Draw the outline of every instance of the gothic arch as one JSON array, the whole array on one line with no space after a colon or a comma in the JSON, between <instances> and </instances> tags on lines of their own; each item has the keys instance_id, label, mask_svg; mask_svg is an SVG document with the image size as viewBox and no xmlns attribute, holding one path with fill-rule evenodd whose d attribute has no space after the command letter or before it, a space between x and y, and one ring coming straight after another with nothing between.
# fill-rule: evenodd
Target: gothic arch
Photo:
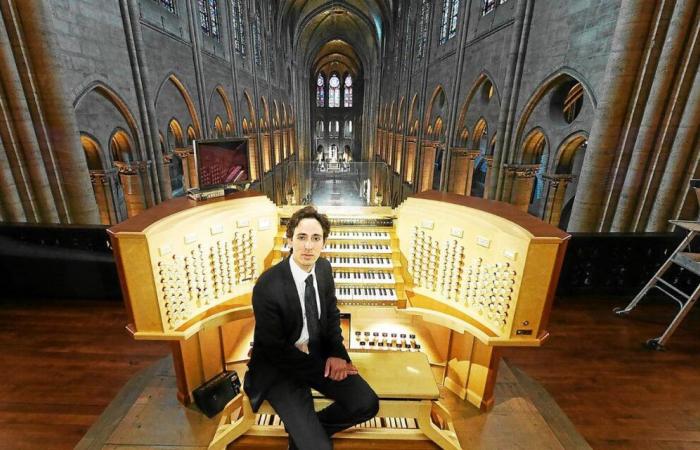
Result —
<instances>
[{"instance_id":1,"label":"gothic arch","mask_svg":"<svg viewBox=\"0 0 700 450\"><path fill-rule=\"evenodd\" d=\"M567 67L563 67L549 75L545 79L535 90L525 105L522 112L515 131L515 138L514 143L519 150L523 137L523 132L534 110L540 103L552 90L573 79L581 84L594 110L598 102L590 85L582 74L571 68ZM514 160L519 160L520 155L515 155Z\"/></svg>"},{"instance_id":2,"label":"gothic arch","mask_svg":"<svg viewBox=\"0 0 700 450\"><path fill-rule=\"evenodd\" d=\"M88 170L104 170L105 168L103 160L102 149L96 137L93 136L85 132L81 132L80 137L81 143L87 160Z\"/></svg>"},{"instance_id":3,"label":"gothic arch","mask_svg":"<svg viewBox=\"0 0 700 450\"><path fill-rule=\"evenodd\" d=\"M115 109L129 130L134 142L139 142L139 129L136 120L121 96L109 86L98 80L95 80L86 84L82 92L78 94L73 103L74 110L79 122L80 118L79 111L82 103L92 96L93 93L99 96ZM102 159L103 163L109 161L108 155L103 152ZM83 124L77 123L81 133L86 133L83 129ZM138 150L135 146L133 149L138 156ZM103 151L107 151L103 146L99 146ZM116 124L104 124L112 127ZM100 139L95 139L98 144ZM104 137L110 135L106 133Z\"/></svg>"},{"instance_id":4,"label":"gothic arch","mask_svg":"<svg viewBox=\"0 0 700 450\"><path fill-rule=\"evenodd\" d=\"M468 136L469 132L466 125L467 121L467 117L472 101L484 84L488 82L493 88L493 97L491 101L495 100L499 106L501 102L501 99L499 90L492 77L488 71L482 71L480 75L476 78L467 94L461 107L454 133L457 142L464 142L466 145L467 139L464 135Z\"/></svg>"},{"instance_id":5,"label":"gothic arch","mask_svg":"<svg viewBox=\"0 0 700 450\"><path fill-rule=\"evenodd\" d=\"M398 104L397 111L397 116L395 129L399 132L402 132L404 127L403 122L403 114L404 100L404 96L401 96L401 97Z\"/></svg>"},{"instance_id":6,"label":"gothic arch","mask_svg":"<svg viewBox=\"0 0 700 450\"><path fill-rule=\"evenodd\" d=\"M112 133L109 140L109 153L113 162L130 162L136 160L134 153L135 148L134 147L133 139L126 130L118 126Z\"/></svg>"},{"instance_id":7,"label":"gothic arch","mask_svg":"<svg viewBox=\"0 0 700 450\"><path fill-rule=\"evenodd\" d=\"M478 148L482 154L485 154L487 150L488 134L488 123L484 117L480 117L477 121L474 127L472 135L472 144L475 149Z\"/></svg>"},{"instance_id":8,"label":"gothic arch","mask_svg":"<svg viewBox=\"0 0 700 450\"><path fill-rule=\"evenodd\" d=\"M410 131L409 132L410 135L416 135L418 131L418 118L414 116L416 116L417 112L418 98L418 94L416 93L411 100L411 104L409 109L408 122Z\"/></svg>"},{"instance_id":9,"label":"gothic arch","mask_svg":"<svg viewBox=\"0 0 700 450\"><path fill-rule=\"evenodd\" d=\"M246 122L245 111L243 114L243 123L245 123L246 127L245 133L249 134L255 132L255 126L256 114L254 105L250 96L245 89L243 92L243 98L247 107L240 110L244 111L247 110L247 124Z\"/></svg>"},{"instance_id":10,"label":"gothic arch","mask_svg":"<svg viewBox=\"0 0 700 450\"><path fill-rule=\"evenodd\" d=\"M213 102L215 94L219 95L224 105L225 110L228 124L235 124L234 116L232 106L224 89L221 85L217 85L215 89L211 93L209 102L211 115L215 115L215 111L212 111L211 108L214 102Z\"/></svg>"},{"instance_id":11,"label":"gothic arch","mask_svg":"<svg viewBox=\"0 0 700 450\"><path fill-rule=\"evenodd\" d=\"M201 126L195 105L188 90L175 73L170 73L160 84L156 92L155 100L154 104L157 105L162 90L167 83L168 82L172 82L181 96L186 106L191 118L196 135L201 137Z\"/></svg>"},{"instance_id":12,"label":"gothic arch","mask_svg":"<svg viewBox=\"0 0 700 450\"><path fill-rule=\"evenodd\" d=\"M178 120L173 116L168 123L168 141L169 147L174 148L183 147L185 146L185 142L182 128ZM172 136L172 139L169 137Z\"/></svg>"},{"instance_id":13,"label":"gothic arch","mask_svg":"<svg viewBox=\"0 0 700 450\"><path fill-rule=\"evenodd\" d=\"M519 152L520 156L519 162L522 164L538 164L541 160L542 156L549 153L549 149L550 145L548 137L542 128L538 126L530 130L523 141L522 147Z\"/></svg>"},{"instance_id":14,"label":"gothic arch","mask_svg":"<svg viewBox=\"0 0 700 450\"><path fill-rule=\"evenodd\" d=\"M426 128L429 124L433 122L436 117L443 115L447 108L447 100L445 92L442 86L438 83L432 94L426 111L424 117L424 128Z\"/></svg>"},{"instance_id":15,"label":"gothic arch","mask_svg":"<svg viewBox=\"0 0 700 450\"><path fill-rule=\"evenodd\" d=\"M572 165L575 155L587 142L588 138L588 133L582 130L580 130L566 137L558 148L552 167L554 168L555 173L564 174L568 174L572 173Z\"/></svg>"}]
</instances>

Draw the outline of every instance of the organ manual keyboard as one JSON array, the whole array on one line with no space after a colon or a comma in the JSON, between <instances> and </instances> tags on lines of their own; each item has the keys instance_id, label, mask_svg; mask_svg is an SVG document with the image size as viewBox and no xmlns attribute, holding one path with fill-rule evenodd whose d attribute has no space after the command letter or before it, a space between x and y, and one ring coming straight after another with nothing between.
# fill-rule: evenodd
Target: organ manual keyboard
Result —
<instances>
[{"instance_id":1,"label":"organ manual keyboard","mask_svg":"<svg viewBox=\"0 0 700 450\"><path fill-rule=\"evenodd\" d=\"M344 343L354 352L424 353L437 382L483 411L493 406L493 391L501 348L505 346L539 346L547 337L547 321L569 235L505 203L429 191L409 198L396 208L319 208L331 217L332 231L322 253L333 266L339 309L350 318L349 332ZM284 236L286 221L298 207L277 207L263 195L243 191L222 198L198 202L180 197L161 204L109 229L129 318L128 329L136 339L171 340L180 402L190 403L192 390L227 367L240 369L247 360L254 327L251 304L252 287L262 271L289 255Z\"/></svg>"}]
</instances>

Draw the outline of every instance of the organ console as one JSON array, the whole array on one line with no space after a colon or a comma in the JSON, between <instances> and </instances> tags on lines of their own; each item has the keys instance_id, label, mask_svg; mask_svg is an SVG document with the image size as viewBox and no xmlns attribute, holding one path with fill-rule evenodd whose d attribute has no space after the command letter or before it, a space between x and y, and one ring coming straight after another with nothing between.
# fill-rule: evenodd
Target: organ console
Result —
<instances>
[{"instance_id":1,"label":"organ console","mask_svg":"<svg viewBox=\"0 0 700 450\"><path fill-rule=\"evenodd\" d=\"M344 342L353 352L423 352L438 383L483 410L491 408L500 348L508 346L538 346L548 337L547 322L569 235L507 204L446 193L426 192L410 197L394 210L385 207L319 208L331 218L332 230L322 253L333 265L339 309L352 320ZM192 390L225 368L241 368L247 360L254 326L251 304L252 287L260 273L288 255L284 226L296 207L278 207L261 194L240 192L221 198L198 202L185 198L169 200L109 229L129 319L128 329L135 339L171 340L180 402L190 403ZM382 418L361 426L376 427L408 424L400 418ZM273 416L258 419L269 426L280 426Z\"/></svg>"}]
</instances>

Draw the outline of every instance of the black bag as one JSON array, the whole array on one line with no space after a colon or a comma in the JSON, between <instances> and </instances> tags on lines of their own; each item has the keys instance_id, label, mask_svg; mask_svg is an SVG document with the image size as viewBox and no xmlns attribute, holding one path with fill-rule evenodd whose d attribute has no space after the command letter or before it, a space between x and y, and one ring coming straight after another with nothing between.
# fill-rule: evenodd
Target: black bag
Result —
<instances>
[{"instance_id":1,"label":"black bag","mask_svg":"<svg viewBox=\"0 0 700 450\"><path fill-rule=\"evenodd\" d=\"M240 392L241 384L236 371L225 371L204 383L193 391L193 396L196 404L200 410L210 418L216 416L226 405L230 401Z\"/></svg>"}]
</instances>

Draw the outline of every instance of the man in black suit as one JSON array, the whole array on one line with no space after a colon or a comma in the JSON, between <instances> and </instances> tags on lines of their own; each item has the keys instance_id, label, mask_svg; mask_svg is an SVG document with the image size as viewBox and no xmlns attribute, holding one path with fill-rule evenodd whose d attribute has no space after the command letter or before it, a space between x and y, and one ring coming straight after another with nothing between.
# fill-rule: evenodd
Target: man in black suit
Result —
<instances>
[{"instance_id":1,"label":"man in black suit","mask_svg":"<svg viewBox=\"0 0 700 450\"><path fill-rule=\"evenodd\" d=\"M262 274L254 287L252 301L256 321L253 348L244 387L255 412L266 398L284 423L290 436L289 449L318 450L332 449L331 435L374 417L378 409L378 397L353 366L343 343L332 271L329 261L319 257L330 232L330 223L326 216L318 213L312 205L297 211L288 222L286 236L291 255ZM311 387L335 401L317 414L314 410Z\"/></svg>"}]
</instances>

